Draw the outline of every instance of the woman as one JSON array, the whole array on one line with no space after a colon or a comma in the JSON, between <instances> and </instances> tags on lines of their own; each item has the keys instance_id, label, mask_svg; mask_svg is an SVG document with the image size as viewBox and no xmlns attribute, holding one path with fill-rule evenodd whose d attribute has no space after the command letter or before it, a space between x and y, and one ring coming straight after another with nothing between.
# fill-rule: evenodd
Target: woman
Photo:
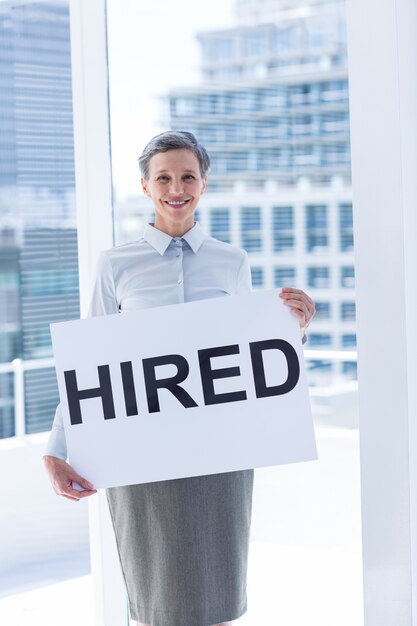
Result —
<instances>
[{"instance_id":1,"label":"woman","mask_svg":"<svg viewBox=\"0 0 417 626\"><path fill-rule=\"evenodd\" d=\"M246 612L246 577L253 480L253 470L234 472L107 489L107 495L118 546L120 560L128 592L131 616L141 626L226 626ZM247 292L251 289L250 270L247 255L244 251L207 236L194 220L194 212L205 189L210 161L206 151L191 133L183 131L169 131L152 138L139 159L143 192L154 202L155 223L148 224L140 241L113 248L101 255L89 315L100 315ZM66 448L61 414L58 407L48 447L45 462L56 493L77 500L95 493L93 486L77 474L66 462ZM302 334L314 314L314 303L303 291L285 288L279 295L298 318ZM72 480L85 488L82 493L73 489Z\"/></svg>"}]
</instances>

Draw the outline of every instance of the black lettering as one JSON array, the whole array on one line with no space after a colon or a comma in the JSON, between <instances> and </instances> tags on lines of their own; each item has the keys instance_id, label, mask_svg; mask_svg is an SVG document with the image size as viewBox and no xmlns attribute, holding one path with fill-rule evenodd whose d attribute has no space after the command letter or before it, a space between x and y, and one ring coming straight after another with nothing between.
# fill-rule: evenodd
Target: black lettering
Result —
<instances>
[{"instance_id":1,"label":"black lettering","mask_svg":"<svg viewBox=\"0 0 417 626\"><path fill-rule=\"evenodd\" d=\"M133 362L129 361L120 363L125 402L126 412L126 416L133 416L138 415L138 411L133 373L132 363Z\"/></svg>"},{"instance_id":2,"label":"black lettering","mask_svg":"<svg viewBox=\"0 0 417 626\"><path fill-rule=\"evenodd\" d=\"M216 379L240 376L240 369L238 366L234 367L222 368L213 370L211 366L211 358L218 356L234 354L239 354L239 347L236 343L235 345L223 346L199 350L198 354L203 392L204 396L205 405L209 405L239 401L248 399L245 390L219 394L215 394L214 385L214 380Z\"/></svg>"},{"instance_id":3,"label":"black lettering","mask_svg":"<svg viewBox=\"0 0 417 626\"><path fill-rule=\"evenodd\" d=\"M158 389L165 388L169 390L185 408L190 408L198 406L191 396L178 384L185 380L189 373L189 366L187 360L181 355L174 354L143 359L143 368L149 414L150 413L160 412L160 407L158 395ZM177 374L170 378L156 379L155 370L156 366L171 364L177 366Z\"/></svg>"},{"instance_id":4,"label":"black lettering","mask_svg":"<svg viewBox=\"0 0 417 626\"><path fill-rule=\"evenodd\" d=\"M300 366L296 351L291 344L282 339L272 339L268 340L255 342L250 343L250 348L253 372L256 394L257 398L267 397L285 394L289 392L296 386L299 379L300 371ZM280 385L267 387L262 352L271 349L281 350L287 360L288 372L287 380Z\"/></svg>"},{"instance_id":5,"label":"black lettering","mask_svg":"<svg viewBox=\"0 0 417 626\"><path fill-rule=\"evenodd\" d=\"M75 370L64 371L65 380L71 423L73 425L82 423L82 419L80 401L89 398L101 397L104 415L104 419L113 419L116 417L115 412L109 366L107 365L98 366L99 387L90 389L80 390L78 388Z\"/></svg>"}]
</instances>

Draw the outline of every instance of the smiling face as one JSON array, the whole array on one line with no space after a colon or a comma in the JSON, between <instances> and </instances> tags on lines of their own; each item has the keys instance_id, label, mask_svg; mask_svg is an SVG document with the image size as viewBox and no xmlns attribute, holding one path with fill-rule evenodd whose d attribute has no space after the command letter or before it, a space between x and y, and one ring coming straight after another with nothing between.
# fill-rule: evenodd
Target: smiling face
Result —
<instances>
[{"instance_id":1,"label":"smiling face","mask_svg":"<svg viewBox=\"0 0 417 626\"><path fill-rule=\"evenodd\" d=\"M174 149L156 154L151 158L149 165L149 180L141 179L144 193L153 200L155 209L155 227L174 237L181 236L194 226L194 213L199 201L200 197L205 191L207 176L201 177L199 162L196 156L189 149Z\"/></svg>"}]
</instances>

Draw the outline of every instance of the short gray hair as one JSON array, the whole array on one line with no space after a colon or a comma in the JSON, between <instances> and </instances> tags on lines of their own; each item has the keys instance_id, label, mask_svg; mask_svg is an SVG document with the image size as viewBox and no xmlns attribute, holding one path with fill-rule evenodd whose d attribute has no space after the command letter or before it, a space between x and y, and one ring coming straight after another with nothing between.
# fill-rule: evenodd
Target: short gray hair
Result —
<instances>
[{"instance_id":1,"label":"short gray hair","mask_svg":"<svg viewBox=\"0 0 417 626\"><path fill-rule=\"evenodd\" d=\"M203 177L208 173L210 166L210 158L205 148L198 141L193 133L186 131L180 131L166 131L157 135L151 139L145 147L141 155L138 160L141 173L145 180L149 180L149 167L151 158L156 154L176 149L188 149L197 157L199 164L201 176Z\"/></svg>"}]
</instances>

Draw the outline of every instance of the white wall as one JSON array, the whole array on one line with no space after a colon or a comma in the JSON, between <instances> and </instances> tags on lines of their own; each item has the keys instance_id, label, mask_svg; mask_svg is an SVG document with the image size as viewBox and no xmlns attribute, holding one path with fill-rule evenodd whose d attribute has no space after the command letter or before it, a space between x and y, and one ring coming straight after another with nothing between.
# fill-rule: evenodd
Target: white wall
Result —
<instances>
[{"instance_id":1,"label":"white wall","mask_svg":"<svg viewBox=\"0 0 417 626\"><path fill-rule=\"evenodd\" d=\"M416 488L417 442L416 438L417 422L417 211L417 3L413 0L348 0L348 34L356 278L359 400L359 418L361 438L361 451L365 626L417 626L417 493Z\"/></svg>"}]
</instances>

